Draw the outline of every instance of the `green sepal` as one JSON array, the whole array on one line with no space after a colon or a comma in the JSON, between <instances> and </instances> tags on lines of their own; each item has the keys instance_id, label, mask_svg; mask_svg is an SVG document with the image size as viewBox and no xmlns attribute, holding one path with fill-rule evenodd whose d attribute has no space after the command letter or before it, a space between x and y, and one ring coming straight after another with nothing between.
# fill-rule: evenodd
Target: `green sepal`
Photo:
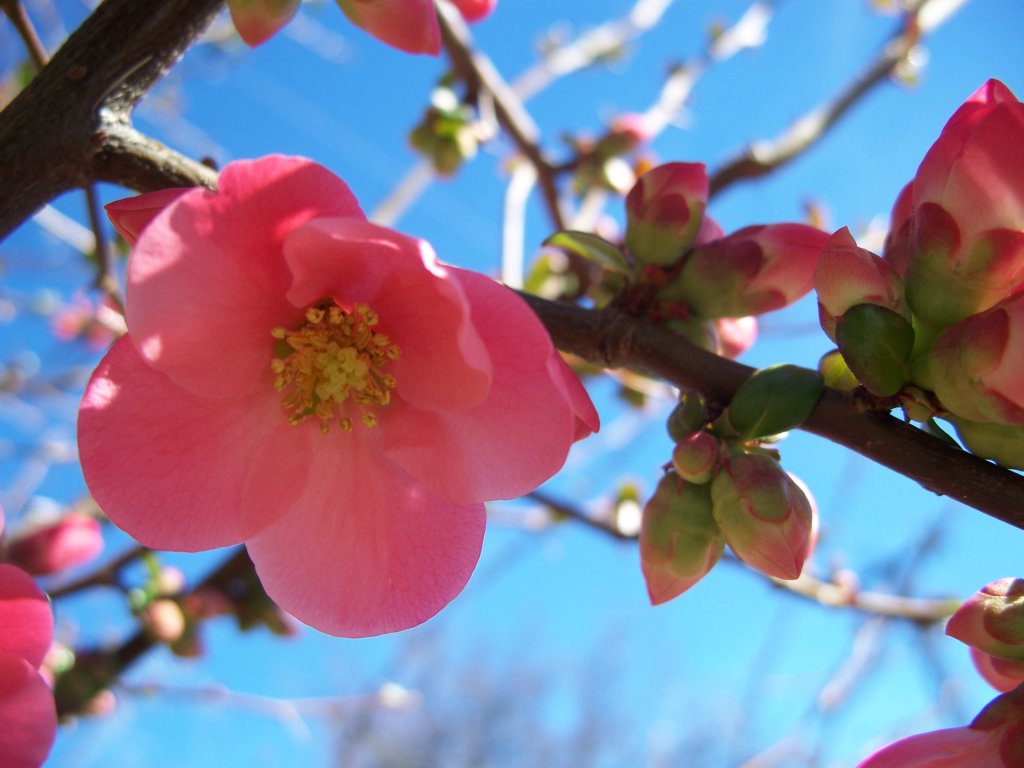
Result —
<instances>
[{"instance_id":1,"label":"green sepal","mask_svg":"<svg viewBox=\"0 0 1024 768\"><path fill-rule=\"evenodd\" d=\"M834 349L821 357L818 367L824 378L825 385L833 389L844 391L852 391L860 384L848 366L838 349Z\"/></svg>"},{"instance_id":2,"label":"green sepal","mask_svg":"<svg viewBox=\"0 0 1024 768\"><path fill-rule=\"evenodd\" d=\"M739 387L727 410L728 420L741 439L748 440L781 433L801 425L814 409L824 389L824 377L819 372L784 363L759 370Z\"/></svg>"},{"instance_id":3,"label":"green sepal","mask_svg":"<svg viewBox=\"0 0 1024 768\"><path fill-rule=\"evenodd\" d=\"M631 274L633 270L619 248L599 236L589 233L571 230L563 230L552 235L543 242L544 246L560 248L595 263L608 270L625 274Z\"/></svg>"},{"instance_id":4,"label":"green sepal","mask_svg":"<svg viewBox=\"0 0 1024 768\"><path fill-rule=\"evenodd\" d=\"M914 343L914 330L910 322L896 312L881 306L872 304L861 304L851 308L838 319L836 325L836 339L838 347L851 371L868 390L879 397L888 397L897 394L910 378L909 363Z\"/></svg>"}]
</instances>

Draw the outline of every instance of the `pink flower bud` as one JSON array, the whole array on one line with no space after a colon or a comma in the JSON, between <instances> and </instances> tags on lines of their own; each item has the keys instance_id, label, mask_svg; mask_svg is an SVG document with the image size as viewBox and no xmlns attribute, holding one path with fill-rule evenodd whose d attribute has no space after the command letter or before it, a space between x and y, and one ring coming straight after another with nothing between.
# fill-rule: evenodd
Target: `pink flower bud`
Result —
<instances>
[{"instance_id":1,"label":"pink flower bud","mask_svg":"<svg viewBox=\"0 0 1024 768\"><path fill-rule=\"evenodd\" d=\"M689 254L679 275L662 293L665 298L684 301L695 314L705 318L736 317L759 314L784 307L811 291L815 266L828 237L825 232L803 224L776 224L747 227L725 237L697 247Z\"/></svg>"},{"instance_id":2,"label":"pink flower bud","mask_svg":"<svg viewBox=\"0 0 1024 768\"><path fill-rule=\"evenodd\" d=\"M943 405L956 416L973 421L1006 424L1024 424L1024 295L1018 295L984 312L967 318L946 329L935 341L927 361L929 383Z\"/></svg>"},{"instance_id":3,"label":"pink flower bud","mask_svg":"<svg viewBox=\"0 0 1024 768\"><path fill-rule=\"evenodd\" d=\"M718 354L731 359L735 359L752 346L756 340L758 333L758 322L756 317L750 316L735 318L717 318L714 322L719 337Z\"/></svg>"},{"instance_id":4,"label":"pink flower bud","mask_svg":"<svg viewBox=\"0 0 1024 768\"><path fill-rule=\"evenodd\" d=\"M341 9L351 22L383 42L408 53L436 55L440 50L440 32L433 0L337 0Z\"/></svg>"},{"instance_id":5,"label":"pink flower bud","mask_svg":"<svg viewBox=\"0 0 1024 768\"><path fill-rule=\"evenodd\" d=\"M999 81L990 80L956 111L922 161L913 183L914 227L906 275L908 299L913 310L926 323L941 328L992 306L1019 291L1024 280L1024 125L1024 105Z\"/></svg>"},{"instance_id":6,"label":"pink flower bud","mask_svg":"<svg viewBox=\"0 0 1024 768\"><path fill-rule=\"evenodd\" d=\"M1024 579L1002 578L987 585L961 605L949 620L946 627L946 634L987 654L1014 661L1024 661Z\"/></svg>"},{"instance_id":7,"label":"pink flower bud","mask_svg":"<svg viewBox=\"0 0 1024 768\"><path fill-rule=\"evenodd\" d=\"M970 651L970 655L976 669L979 673L992 687L1001 692L1011 691L1024 682L1024 662L1004 659L987 654L972 647Z\"/></svg>"},{"instance_id":8,"label":"pink flower bud","mask_svg":"<svg viewBox=\"0 0 1024 768\"><path fill-rule=\"evenodd\" d=\"M271 37L292 19L301 5L301 0L229 0L228 5L232 21L239 36L250 48L260 45Z\"/></svg>"},{"instance_id":9,"label":"pink flower bud","mask_svg":"<svg viewBox=\"0 0 1024 768\"><path fill-rule=\"evenodd\" d=\"M662 477L653 497L645 505L639 540L641 566L651 603L656 605L669 601L694 585L717 563L724 549L724 542L713 518L708 486L684 483L674 472Z\"/></svg>"},{"instance_id":10,"label":"pink flower bud","mask_svg":"<svg viewBox=\"0 0 1024 768\"><path fill-rule=\"evenodd\" d=\"M882 258L889 263L901 277L905 275L908 261L913 225L913 181L903 187L894 204L891 214L889 229L884 242Z\"/></svg>"},{"instance_id":11,"label":"pink flower bud","mask_svg":"<svg viewBox=\"0 0 1024 768\"><path fill-rule=\"evenodd\" d=\"M493 10L497 4L497 0L452 0L453 4L457 7L467 21L472 22L477 22L488 16Z\"/></svg>"},{"instance_id":12,"label":"pink flower bud","mask_svg":"<svg viewBox=\"0 0 1024 768\"><path fill-rule=\"evenodd\" d=\"M190 188L169 188L116 201L105 206L108 217L116 230L130 246L134 246L136 240L143 230L158 213L184 193L188 192Z\"/></svg>"},{"instance_id":13,"label":"pink flower bud","mask_svg":"<svg viewBox=\"0 0 1024 768\"><path fill-rule=\"evenodd\" d=\"M704 164L675 162L659 166L647 172L640 178L626 196L627 225L625 243L632 254L640 263L667 266L677 261L694 242L698 235L706 206L708 194L708 180Z\"/></svg>"},{"instance_id":14,"label":"pink flower bud","mask_svg":"<svg viewBox=\"0 0 1024 768\"><path fill-rule=\"evenodd\" d=\"M98 556L104 547L99 523L96 519L82 513L70 513L56 523L34 531L11 542L8 555L10 560L33 575L43 575L55 573L87 562Z\"/></svg>"},{"instance_id":15,"label":"pink flower bud","mask_svg":"<svg viewBox=\"0 0 1024 768\"><path fill-rule=\"evenodd\" d=\"M815 510L808 497L796 482L771 457L755 454L741 454L732 458L710 484L714 516L729 546L740 559L766 574L785 579L797 579L813 546L815 526Z\"/></svg>"},{"instance_id":16,"label":"pink flower bud","mask_svg":"<svg viewBox=\"0 0 1024 768\"><path fill-rule=\"evenodd\" d=\"M174 600L167 598L160 598L149 604L142 612L142 622L144 627L149 635L160 642L173 643L182 637L186 629L186 620L180 605Z\"/></svg>"},{"instance_id":17,"label":"pink flower bud","mask_svg":"<svg viewBox=\"0 0 1024 768\"><path fill-rule=\"evenodd\" d=\"M903 282L895 268L889 263L867 250L859 247L847 228L842 228L832 235L825 245L813 274L814 286L818 296L820 321L823 329L832 341L836 340L836 320L852 307L861 304L879 305L897 312L909 321L910 313L904 297Z\"/></svg>"},{"instance_id":18,"label":"pink flower bud","mask_svg":"<svg viewBox=\"0 0 1024 768\"><path fill-rule=\"evenodd\" d=\"M710 481L717 465L720 453L720 445L719 440L707 432L702 431L691 434L678 442L673 452L672 463L676 471L684 481L696 484L702 484Z\"/></svg>"}]
</instances>

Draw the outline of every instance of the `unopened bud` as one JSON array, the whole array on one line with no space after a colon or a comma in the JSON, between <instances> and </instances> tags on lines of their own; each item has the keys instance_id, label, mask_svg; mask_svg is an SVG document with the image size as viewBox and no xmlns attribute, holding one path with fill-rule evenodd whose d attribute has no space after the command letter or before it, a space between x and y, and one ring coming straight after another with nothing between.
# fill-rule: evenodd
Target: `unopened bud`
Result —
<instances>
[{"instance_id":1,"label":"unopened bud","mask_svg":"<svg viewBox=\"0 0 1024 768\"><path fill-rule=\"evenodd\" d=\"M659 166L649 171L640 178L626 196L627 225L625 239L626 246L639 263L667 266L677 261L696 240L707 203L708 191L708 180L704 164L675 162Z\"/></svg>"},{"instance_id":2,"label":"unopened bud","mask_svg":"<svg viewBox=\"0 0 1024 768\"><path fill-rule=\"evenodd\" d=\"M949 620L946 627L946 634L970 646L990 655L1014 661L1024 661L1024 579L1004 578L988 584L962 604Z\"/></svg>"}]
</instances>

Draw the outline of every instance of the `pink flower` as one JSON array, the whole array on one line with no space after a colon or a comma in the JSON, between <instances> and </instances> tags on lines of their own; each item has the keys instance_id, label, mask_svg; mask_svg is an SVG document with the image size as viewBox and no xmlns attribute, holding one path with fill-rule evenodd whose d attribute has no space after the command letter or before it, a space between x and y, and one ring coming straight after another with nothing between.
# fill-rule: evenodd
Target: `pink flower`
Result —
<instances>
[{"instance_id":1,"label":"pink flower","mask_svg":"<svg viewBox=\"0 0 1024 768\"><path fill-rule=\"evenodd\" d=\"M989 80L956 111L922 161L913 183L914 226L906 275L908 300L916 315L930 325L941 328L989 308L1021 290L1024 279L1024 107L1000 81Z\"/></svg>"},{"instance_id":2,"label":"pink flower","mask_svg":"<svg viewBox=\"0 0 1024 768\"><path fill-rule=\"evenodd\" d=\"M55 704L50 689L38 671L53 638L53 618L47 598L28 575L13 565L0 564L0 757L5 768L33 768L42 764L49 752L55 737L57 724Z\"/></svg>"},{"instance_id":3,"label":"pink flower","mask_svg":"<svg viewBox=\"0 0 1024 768\"><path fill-rule=\"evenodd\" d=\"M737 358L755 343L758 333L758 323L755 316L746 316L737 318L717 318L714 322L718 335L718 354L733 359Z\"/></svg>"},{"instance_id":4,"label":"pink flower","mask_svg":"<svg viewBox=\"0 0 1024 768\"><path fill-rule=\"evenodd\" d=\"M10 560L32 574L37 575L51 574L87 562L101 554L103 543L99 523L95 518L79 513L70 513L56 523L34 531L11 542L8 554Z\"/></svg>"},{"instance_id":5,"label":"pink flower","mask_svg":"<svg viewBox=\"0 0 1024 768\"><path fill-rule=\"evenodd\" d=\"M291 20L297 12L301 4L301 0L227 0L232 21L237 32L244 42L251 47L260 45L271 37Z\"/></svg>"},{"instance_id":6,"label":"pink flower","mask_svg":"<svg viewBox=\"0 0 1024 768\"><path fill-rule=\"evenodd\" d=\"M722 238L699 245L688 254L679 275L661 296L685 302L696 315L706 318L737 317L760 314L786 306L812 290L815 265L829 236L825 232L803 224L784 223L771 225L749 226Z\"/></svg>"},{"instance_id":7,"label":"pink flower","mask_svg":"<svg viewBox=\"0 0 1024 768\"><path fill-rule=\"evenodd\" d=\"M966 727L946 729L912 736L896 742L877 752L860 764L857 768L1016 768L1024 763L1024 688L1018 688L996 698Z\"/></svg>"},{"instance_id":8,"label":"pink flower","mask_svg":"<svg viewBox=\"0 0 1024 768\"><path fill-rule=\"evenodd\" d=\"M895 268L889 263L867 250L859 247L847 228L842 228L833 234L826 243L813 273L814 285L818 297L820 322L827 335L835 341L836 320L852 307L861 304L874 304L893 310L910 321L910 312L904 299L903 282Z\"/></svg>"},{"instance_id":9,"label":"pink flower","mask_svg":"<svg viewBox=\"0 0 1024 768\"><path fill-rule=\"evenodd\" d=\"M337 0L340 7L350 21L383 42L408 53L436 55L440 50L440 32L433 0Z\"/></svg>"},{"instance_id":10,"label":"pink flower","mask_svg":"<svg viewBox=\"0 0 1024 768\"><path fill-rule=\"evenodd\" d=\"M485 500L518 497L558 471L572 442L597 429L597 416L581 385L558 355L542 325L515 294L481 275L439 264L428 244L367 222L346 184L325 169L305 159L273 157L228 165L221 174L218 193L195 189L173 200L142 230L127 268L127 334L112 347L88 385L79 415L79 446L86 482L109 519L150 547L194 551L244 542L270 597L299 619L333 635L362 636L404 629L427 620L462 590L480 554ZM122 207L107 208L116 221Z\"/></svg>"}]
</instances>

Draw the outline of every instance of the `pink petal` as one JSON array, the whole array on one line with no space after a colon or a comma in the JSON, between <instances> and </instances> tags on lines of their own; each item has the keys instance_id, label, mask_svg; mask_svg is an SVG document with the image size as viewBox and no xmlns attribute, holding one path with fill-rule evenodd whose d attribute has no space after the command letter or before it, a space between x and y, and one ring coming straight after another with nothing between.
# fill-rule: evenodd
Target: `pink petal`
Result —
<instances>
[{"instance_id":1,"label":"pink petal","mask_svg":"<svg viewBox=\"0 0 1024 768\"><path fill-rule=\"evenodd\" d=\"M426 621L462 591L479 557L485 522L483 505L461 504L437 498L415 480L383 458L357 426L352 433L333 432L324 437L313 430L305 430L306 449L297 453L309 468L308 479L298 484L302 495L279 521L247 541L248 550L267 593L284 609L311 626L336 636L361 637L402 630ZM278 471L274 451L268 450L256 460L253 478L265 477ZM342 461L335 450L324 450L325 439L347 443ZM245 496L258 504L260 489L255 481Z\"/></svg>"},{"instance_id":2,"label":"pink petal","mask_svg":"<svg viewBox=\"0 0 1024 768\"><path fill-rule=\"evenodd\" d=\"M518 296L485 276L451 267L452 277L461 284L471 304L474 323L493 360L493 384L486 400L473 408L449 412L429 412L416 409L399 397L394 403L382 438L385 453L439 496L468 502L517 497L543 483L560 469L577 432L576 402L582 398L578 388L567 394L564 374L551 367L552 345L546 330ZM588 408L581 415L582 422L596 424L597 415Z\"/></svg>"},{"instance_id":3,"label":"pink petal","mask_svg":"<svg viewBox=\"0 0 1024 768\"><path fill-rule=\"evenodd\" d=\"M200 396L236 399L263 385L259 374L267 368L274 346L269 331L276 325L291 326L301 319L304 308L291 307L283 294L292 281L281 252L286 233L312 219L323 216L363 216L346 184L325 169L305 159L273 156L264 159L229 164L220 175L220 191L191 190L164 209L139 238L128 265L127 325L144 358L184 388Z\"/></svg>"},{"instance_id":4,"label":"pink petal","mask_svg":"<svg viewBox=\"0 0 1024 768\"><path fill-rule=\"evenodd\" d=\"M26 661L34 668L38 668L51 644L53 636L53 616L48 600L30 576L15 566L8 564L0 564L0 652L10 653Z\"/></svg>"},{"instance_id":5,"label":"pink petal","mask_svg":"<svg viewBox=\"0 0 1024 768\"><path fill-rule=\"evenodd\" d=\"M44 761L49 753L56 735L57 725L56 709L51 691L36 669L23 659L8 653L0 652L0 761L5 768L38 768Z\"/></svg>"},{"instance_id":6,"label":"pink petal","mask_svg":"<svg viewBox=\"0 0 1024 768\"><path fill-rule=\"evenodd\" d=\"M417 54L424 53L435 55L440 51L440 32L432 0L337 0L340 7L350 21L383 42L404 51Z\"/></svg>"},{"instance_id":7,"label":"pink petal","mask_svg":"<svg viewBox=\"0 0 1024 768\"><path fill-rule=\"evenodd\" d=\"M102 510L119 526L143 544L164 549L196 551L240 543L247 533L270 522L248 517L242 525L242 490L254 456L265 442L285 440L296 428L288 424L267 372L262 378L266 390L236 402L203 400L180 389L169 378L147 366L128 336L121 338L107 353L88 384L79 413L78 433L80 457L86 481Z\"/></svg>"},{"instance_id":8,"label":"pink petal","mask_svg":"<svg viewBox=\"0 0 1024 768\"><path fill-rule=\"evenodd\" d=\"M910 736L887 746L860 764L857 768L1006 768L999 756L999 741L1003 734L1002 730L982 731L966 727L941 730Z\"/></svg>"},{"instance_id":9,"label":"pink petal","mask_svg":"<svg viewBox=\"0 0 1024 768\"><path fill-rule=\"evenodd\" d=\"M187 187L165 189L128 198L113 202L105 206L108 217L116 230L129 245L133 246L141 232L160 211L191 189Z\"/></svg>"},{"instance_id":10,"label":"pink petal","mask_svg":"<svg viewBox=\"0 0 1024 768\"><path fill-rule=\"evenodd\" d=\"M294 276L294 284L287 297L297 306L305 306L329 294L347 308L359 302L369 305L380 317L380 330L401 348L401 356L390 364L389 370L398 381L398 394L417 407L432 410L465 409L482 402L491 385L491 365L488 353L470 320L468 303L457 282L443 279L447 268L440 266L428 244L360 219L320 219L293 232L285 242L285 257Z\"/></svg>"},{"instance_id":11,"label":"pink petal","mask_svg":"<svg viewBox=\"0 0 1024 768\"><path fill-rule=\"evenodd\" d=\"M229 0L228 5L232 21L236 30L243 41L251 47L258 46L270 38L293 18L301 4L301 0Z\"/></svg>"}]
</instances>

